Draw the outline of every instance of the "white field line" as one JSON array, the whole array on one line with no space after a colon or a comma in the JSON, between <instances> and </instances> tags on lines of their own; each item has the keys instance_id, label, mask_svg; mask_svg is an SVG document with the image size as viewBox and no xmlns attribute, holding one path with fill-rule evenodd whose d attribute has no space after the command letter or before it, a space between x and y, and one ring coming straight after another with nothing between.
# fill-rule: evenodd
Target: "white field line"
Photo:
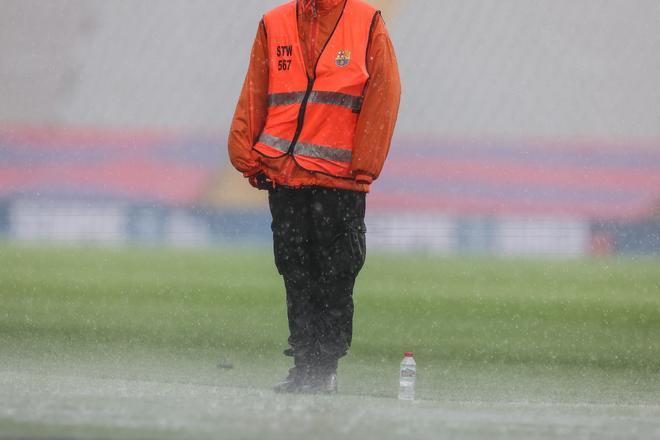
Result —
<instances>
[{"instance_id":1,"label":"white field line","mask_svg":"<svg viewBox=\"0 0 660 440\"><path fill-rule=\"evenodd\" d=\"M294 439L350 437L371 439L411 437L426 439L446 437L483 439L504 438L510 439L547 438L651 439L660 437L660 405L625 405L590 403L572 404L510 402L415 402L411 404L392 399L341 395L332 397L294 396L277 395L268 390L172 382L85 377L10 371L0 371L0 435L3 421L27 426L44 424L55 430L79 427L105 429L122 428L139 436L157 438L163 434L180 435L190 438L237 438L281 438Z\"/></svg>"}]
</instances>

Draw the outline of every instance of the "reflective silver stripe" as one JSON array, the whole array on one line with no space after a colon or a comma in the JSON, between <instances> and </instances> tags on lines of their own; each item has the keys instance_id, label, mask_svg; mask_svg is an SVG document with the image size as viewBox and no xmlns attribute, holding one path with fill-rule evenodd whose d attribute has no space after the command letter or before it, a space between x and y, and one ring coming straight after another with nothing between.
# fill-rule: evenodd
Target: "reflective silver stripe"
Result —
<instances>
[{"instance_id":1,"label":"reflective silver stripe","mask_svg":"<svg viewBox=\"0 0 660 440\"><path fill-rule=\"evenodd\" d=\"M288 152L289 146L290 148L291 141L264 133L262 133L259 138L259 142L276 149L284 153Z\"/></svg>"},{"instance_id":2,"label":"reflective silver stripe","mask_svg":"<svg viewBox=\"0 0 660 440\"><path fill-rule=\"evenodd\" d=\"M350 163L352 158L352 152L349 150L339 149L330 147L298 142L294 150L294 154L309 157L318 158L342 162Z\"/></svg>"},{"instance_id":3,"label":"reflective silver stripe","mask_svg":"<svg viewBox=\"0 0 660 440\"><path fill-rule=\"evenodd\" d=\"M309 102L323 104L339 106L350 108L354 112L358 113L361 109L362 103L362 97L339 93L337 92L321 92L315 91L310 94Z\"/></svg>"},{"instance_id":4,"label":"reflective silver stripe","mask_svg":"<svg viewBox=\"0 0 660 440\"><path fill-rule=\"evenodd\" d=\"M307 157L317 158L341 162L350 163L352 158L352 152L349 150L341 149L313 144L298 142L294 149L294 154ZM259 142L283 152L287 152L290 145L291 141L264 133L259 136Z\"/></svg>"},{"instance_id":5,"label":"reflective silver stripe","mask_svg":"<svg viewBox=\"0 0 660 440\"><path fill-rule=\"evenodd\" d=\"M276 106L291 105L291 104L302 103L306 92L292 92L290 93L284 93L270 94L268 97L270 107Z\"/></svg>"},{"instance_id":6,"label":"reflective silver stripe","mask_svg":"<svg viewBox=\"0 0 660 440\"><path fill-rule=\"evenodd\" d=\"M361 110L362 102L362 97L335 92L312 91L307 102L339 106L348 108L357 113ZM272 94L268 96L269 102L269 107L295 104L304 102L305 92L291 92L289 93L282 93Z\"/></svg>"}]
</instances>

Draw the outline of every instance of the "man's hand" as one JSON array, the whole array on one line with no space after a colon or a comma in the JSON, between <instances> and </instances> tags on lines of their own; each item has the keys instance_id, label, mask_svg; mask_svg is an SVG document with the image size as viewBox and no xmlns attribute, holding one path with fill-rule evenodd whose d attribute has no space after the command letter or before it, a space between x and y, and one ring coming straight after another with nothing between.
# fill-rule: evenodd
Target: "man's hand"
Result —
<instances>
[{"instance_id":1,"label":"man's hand","mask_svg":"<svg viewBox=\"0 0 660 440\"><path fill-rule=\"evenodd\" d=\"M262 190L268 190L273 188L273 182L262 172L248 177L249 183L255 188Z\"/></svg>"}]
</instances>

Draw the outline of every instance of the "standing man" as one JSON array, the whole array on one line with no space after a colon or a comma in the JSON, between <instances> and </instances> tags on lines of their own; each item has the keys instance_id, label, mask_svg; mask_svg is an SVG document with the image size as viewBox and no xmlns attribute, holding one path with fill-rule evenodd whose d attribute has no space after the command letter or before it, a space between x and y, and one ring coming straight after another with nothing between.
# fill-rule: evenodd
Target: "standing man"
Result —
<instances>
[{"instance_id":1,"label":"standing man","mask_svg":"<svg viewBox=\"0 0 660 440\"><path fill-rule=\"evenodd\" d=\"M254 42L248 72L237 106L228 140L231 163L257 188L268 190L273 232L275 263L284 280L290 336L285 354L294 358L294 365L286 379L273 388L278 392L333 393L337 391L336 371L339 359L347 353L352 340L353 302L352 296L355 280L365 260L365 197L373 180L378 178L389 150L398 111L400 95L399 75L394 50L379 11L360 0L295 0L274 9L263 16Z\"/></svg>"}]
</instances>

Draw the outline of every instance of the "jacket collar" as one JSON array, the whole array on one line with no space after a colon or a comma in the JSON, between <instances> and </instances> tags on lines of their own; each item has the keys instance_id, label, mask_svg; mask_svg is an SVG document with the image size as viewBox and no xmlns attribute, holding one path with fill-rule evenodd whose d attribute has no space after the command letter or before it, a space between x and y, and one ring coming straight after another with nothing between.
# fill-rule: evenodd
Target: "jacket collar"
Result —
<instances>
[{"instance_id":1,"label":"jacket collar","mask_svg":"<svg viewBox=\"0 0 660 440\"><path fill-rule=\"evenodd\" d=\"M320 15L324 15L336 7L344 2L346 0L297 0L298 4L299 14L308 16L311 15L315 16Z\"/></svg>"}]
</instances>

